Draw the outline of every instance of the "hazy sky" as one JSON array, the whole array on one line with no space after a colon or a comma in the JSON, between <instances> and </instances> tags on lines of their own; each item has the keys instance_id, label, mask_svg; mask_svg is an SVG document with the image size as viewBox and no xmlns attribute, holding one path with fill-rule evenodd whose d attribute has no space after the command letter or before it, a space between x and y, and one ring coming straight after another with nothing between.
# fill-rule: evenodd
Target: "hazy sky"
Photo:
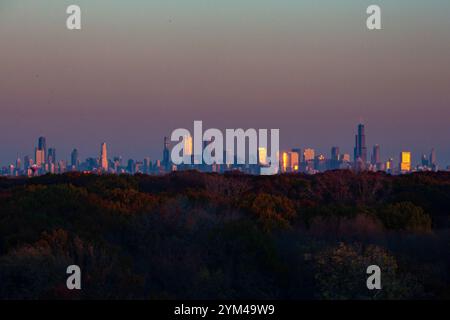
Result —
<instances>
[{"instance_id":1,"label":"hazy sky","mask_svg":"<svg viewBox=\"0 0 450 320\"><path fill-rule=\"evenodd\" d=\"M68 159L72 148L79 148L81 158L98 155L101 141L108 142L109 154L141 159L145 156L161 159L162 137L181 127L192 128L193 120L203 120L205 128L280 128L282 148L312 147L328 155L332 145L340 146L343 152L352 153L356 125L360 118L364 119L369 150L376 143L380 144L383 159L393 156L397 159L400 150L412 150L414 162L434 146L438 152L438 161L443 165L450 165L450 0L127 0L33 0L0 0L0 164L12 162L17 155L32 154L39 135L47 136L47 146L56 147L58 158ZM66 9L69 4L80 4L83 14L83 31L69 31L65 27ZM365 25L366 9L372 3L382 7L382 31L368 31Z\"/></svg>"}]
</instances>

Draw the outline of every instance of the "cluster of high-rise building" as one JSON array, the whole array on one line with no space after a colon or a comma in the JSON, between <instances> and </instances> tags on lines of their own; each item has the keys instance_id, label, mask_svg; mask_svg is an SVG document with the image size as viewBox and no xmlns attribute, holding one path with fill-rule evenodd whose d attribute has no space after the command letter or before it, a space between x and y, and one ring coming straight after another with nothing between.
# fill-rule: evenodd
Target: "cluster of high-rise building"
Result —
<instances>
[{"instance_id":1,"label":"cluster of high-rise building","mask_svg":"<svg viewBox=\"0 0 450 320\"><path fill-rule=\"evenodd\" d=\"M34 151L34 157L29 155L25 156L23 160L18 156L15 164L11 164L7 167L3 167L1 171L2 175L10 175L14 176L23 175L32 176L47 173L62 173L66 171L66 162L62 160L58 161L56 155L56 149L52 147L47 149L46 137L39 137L37 145Z\"/></svg>"},{"instance_id":2,"label":"cluster of high-rise building","mask_svg":"<svg viewBox=\"0 0 450 320\"><path fill-rule=\"evenodd\" d=\"M36 176L49 173L56 174L72 171L119 174L123 173L134 174L138 173L147 174L162 174L174 171L187 170L197 170L205 172L215 172L220 173L235 170L251 174L259 174L262 167L268 167L268 153L266 148L258 148L258 158L255 164L193 164L173 165L170 156L171 152L169 140L165 136L163 148L162 160L151 161L148 156L141 161L132 159L125 161L119 156L109 158L106 142L101 144L98 157L90 158L80 161L78 149L73 149L69 160L57 160L56 149L52 147L47 149L47 142L45 137L39 137L34 152L34 157L28 155L22 158L17 157L16 163L1 168L0 175L7 176ZM347 153L341 153L339 146L332 146L329 157L324 154L318 153L312 148L294 148L290 150L280 151L279 158L279 173L302 173L313 174L329 170L345 169L360 171L364 170L375 171L383 171L393 174L401 174L416 171L438 171L436 152L433 148L429 154L423 154L420 163L413 167L411 151L401 151L396 162L392 156L383 162L380 145L374 145L369 159L366 143L365 124L358 124L353 153L353 158ZM193 144L192 139L185 139L184 149L188 156L193 157ZM205 141L204 148L211 142Z\"/></svg>"},{"instance_id":3,"label":"cluster of high-rise building","mask_svg":"<svg viewBox=\"0 0 450 320\"><path fill-rule=\"evenodd\" d=\"M322 172L327 170L348 169L359 171L365 170L370 171L384 171L391 174L402 174L417 171L437 171L438 167L435 149L432 149L429 155L423 153L421 162L413 167L412 158L412 153L409 151L400 151L397 163L392 156L383 162L381 155L381 148L379 144L374 145L369 160L364 124L358 124L353 153L353 159L351 159L350 154L346 153L340 154L340 147L334 146L331 148L330 157L327 158L324 154L316 154L315 150L310 148L305 148L302 153L300 148L282 152L280 159L280 172L290 172L315 173Z\"/></svg>"}]
</instances>

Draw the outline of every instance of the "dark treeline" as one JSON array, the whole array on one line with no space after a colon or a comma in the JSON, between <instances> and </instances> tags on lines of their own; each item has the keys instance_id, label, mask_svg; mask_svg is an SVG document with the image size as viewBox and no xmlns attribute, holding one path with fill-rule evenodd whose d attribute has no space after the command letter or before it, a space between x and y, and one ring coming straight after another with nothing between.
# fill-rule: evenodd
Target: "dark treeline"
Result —
<instances>
[{"instance_id":1,"label":"dark treeline","mask_svg":"<svg viewBox=\"0 0 450 320\"><path fill-rule=\"evenodd\" d=\"M44 176L33 178L0 179L0 299L450 299L450 173L420 173L393 177L380 173L353 173L349 171L334 171L310 176L302 175L254 176L235 174L216 175L193 172L179 172L164 176L128 175L86 175L78 173ZM66 267L74 263L82 268L82 291L69 291L66 287ZM370 292L366 286L366 268L373 264L381 266L383 290Z\"/></svg>"}]
</instances>

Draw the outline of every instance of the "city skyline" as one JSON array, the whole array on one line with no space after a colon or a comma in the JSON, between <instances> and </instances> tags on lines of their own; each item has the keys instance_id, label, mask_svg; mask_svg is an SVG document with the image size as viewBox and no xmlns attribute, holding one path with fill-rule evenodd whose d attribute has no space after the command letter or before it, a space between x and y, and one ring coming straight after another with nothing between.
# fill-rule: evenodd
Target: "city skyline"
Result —
<instances>
[{"instance_id":1,"label":"city skyline","mask_svg":"<svg viewBox=\"0 0 450 320\"><path fill-rule=\"evenodd\" d=\"M158 140L156 144L147 146L148 148L141 150L133 150L127 153L118 149L110 139L101 139L97 142L93 141L87 141L86 147L82 148L75 142L75 147L70 146L66 143L52 143L52 146L59 151L59 154L63 155L64 160L70 161L70 154L74 148L78 150L79 158L87 158L97 153L94 149L98 149L98 145L103 142L107 143L112 150L111 153L117 156L123 156L138 159L145 157L157 158L163 160L160 150L160 143L161 137L155 137L150 140ZM292 137L287 139L283 136L283 132L280 131L280 140L281 149L285 150L298 147L315 149L316 153L331 155L330 151L332 147L337 146L343 151L352 155L352 159L355 159L356 151L356 145L350 145L348 142L339 144L331 142L328 146L322 143L318 146L301 139L302 142L287 145L284 140L293 141ZM429 153L431 149L438 149L435 144L430 144L426 147L422 148L409 144L403 147L397 143L401 147L389 147L383 146L383 159L385 160L391 157L397 159L399 150L409 150L412 154L412 162L420 163L424 153ZM17 156L35 156L34 152L27 151L22 148L11 148L15 151L10 154L4 152L0 152L0 167L16 162ZM369 138L369 142L365 142L365 161L370 162L373 154L373 149L376 145L381 146L381 143L376 142L378 139ZM445 157L450 149L450 142L448 148L443 149L439 149L439 162L443 165L450 165L450 158ZM29 149L40 148L41 144L45 144L47 135L42 134L37 136L44 139L44 141L33 142L37 137L30 137ZM358 131L353 133L353 137L358 139ZM351 137L352 133L348 130L347 136ZM140 139L129 137L133 141L137 141ZM19 145L23 146L27 144L22 141ZM366 127L365 122L361 122L364 128ZM162 136L169 136L168 132ZM52 136L52 141L56 140Z\"/></svg>"},{"instance_id":2,"label":"city skyline","mask_svg":"<svg viewBox=\"0 0 450 320\"><path fill-rule=\"evenodd\" d=\"M223 172L234 169L239 169L249 173L260 174L247 161L244 167L235 163L230 166L220 163L224 167L208 166L202 161L200 166L183 164L178 166L174 165L170 155L171 149L176 143L170 143L168 137L164 137L160 157L152 158L145 156L138 158L131 158L123 155L115 154L109 157L107 142L102 142L98 156L92 155L81 161L78 148L73 148L68 158L57 159L55 146L47 147L47 138L41 135L37 140L33 158L29 154L17 158L14 163L4 166L0 165L0 174L13 176L18 175L29 175L52 173L63 173L69 171L88 171L108 173L155 173L160 174L178 170L195 169L202 171ZM412 158L412 151L401 149L398 157L390 155L383 156L381 146L377 144L373 145L371 154L366 144L366 131L365 124L359 123L356 130L353 152L353 157L338 146L331 146L328 153L321 153L312 147L298 146L279 150L279 173L308 173L312 174L329 170L340 169L383 171L394 174L433 170L449 170L450 164L439 164L435 147L431 147L428 153L421 153L419 162ZM267 158L268 150L257 145L258 163L259 168L267 166ZM188 156L193 157L193 144L192 137L187 137L184 141L184 150ZM203 150L208 145L208 141L203 141Z\"/></svg>"},{"instance_id":3,"label":"city skyline","mask_svg":"<svg viewBox=\"0 0 450 320\"><path fill-rule=\"evenodd\" d=\"M68 155L77 146L82 159L98 152L99 144L106 140L112 153L137 158L147 154L153 158L160 157L160 139L173 128L182 127L196 119L202 119L209 128L280 128L281 148L310 145L324 154L334 144L353 155L353 131L348 130L361 116L371 129L367 144L369 151L374 143L381 145L383 153L398 157L399 150L410 150L416 160L433 145L442 163L450 163L450 90L450 19L450 2L438 0L424 1L411 0L379 1L383 14L383 31L369 32L365 25L367 1L345 0L319 4L315 1L267 0L221 1L185 0L163 1L76 1L83 10L83 31L69 32L64 25L68 1L38 1L4 0L0 6L0 42L9 44L2 47L0 72L0 163L11 163L17 154L29 153L37 136L47 136L61 155Z\"/></svg>"}]
</instances>

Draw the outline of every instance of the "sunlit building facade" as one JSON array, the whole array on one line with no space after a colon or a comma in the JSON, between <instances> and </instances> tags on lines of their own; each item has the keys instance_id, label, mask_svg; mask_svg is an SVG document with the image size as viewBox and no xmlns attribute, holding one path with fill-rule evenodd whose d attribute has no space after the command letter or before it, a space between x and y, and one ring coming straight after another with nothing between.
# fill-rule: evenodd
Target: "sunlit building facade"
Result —
<instances>
[{"instance_id":1,"label":"sunlit building facade","mask_svg":"<svg viewBox=\"0 0 450 320\"><path fill-rule=\"evenodd\" d=\"M304 151L303 156L303 160L306 162L310 161L314 161L315 155L315 150L310 148L306 148Z\"/></svg>"},{"instance_id":2,"label":"sunlit building facade","mask_svg":"<svg viewBox=\"0 0 450 320\"><path fill-rule=\"evenodd\" d=\"M400 154L400 159L399 168L401 173L411 172L411 152L407 151L402 151Z\"/></svg>"},{"instance_id":3,"label":"sunlit building facade","mask_svg":"<svg viewBox=\"0 0 450 320\"><path fill-rule=\"evenodd\" d=\"M299 168L300 156L300 154L294 150L289 153L290 155L290 168L292 172L298 172Z\"/></svg>"},{"instance_id":4,"label":"sunlit building facade","mask_svg":"<svg viewBox=\"0 0 450 320\"><path fill-rule=\"evenodd\" d=\"M268 165L267 156L267 148L261 147L259 147L258 150L258 161L260 165Z\"/></svg>"},{"instance_id":5,"label":"sunlit building facade","mask_svg":"<svg viewBox=\"0 0 450 320\"><path fill-rule=\"evenodd\" d=\"M45 153L44 149L42 149L36 148L35 153L35 162L36 166L40 167L44 165L45 163Z\"/></svg>"},{"instance_id":6,"label":"sunlit building facade","mask_svg":"<svg viewBox=\"0 0 450 320\"><path fill-rule=\"evenodd\" d=\"M107 148L106 143L102 143L101 147L100 162L100 166L103 172L104 171L108 171L108 163L107 152Z\"/></svg>"}]
</instances>

